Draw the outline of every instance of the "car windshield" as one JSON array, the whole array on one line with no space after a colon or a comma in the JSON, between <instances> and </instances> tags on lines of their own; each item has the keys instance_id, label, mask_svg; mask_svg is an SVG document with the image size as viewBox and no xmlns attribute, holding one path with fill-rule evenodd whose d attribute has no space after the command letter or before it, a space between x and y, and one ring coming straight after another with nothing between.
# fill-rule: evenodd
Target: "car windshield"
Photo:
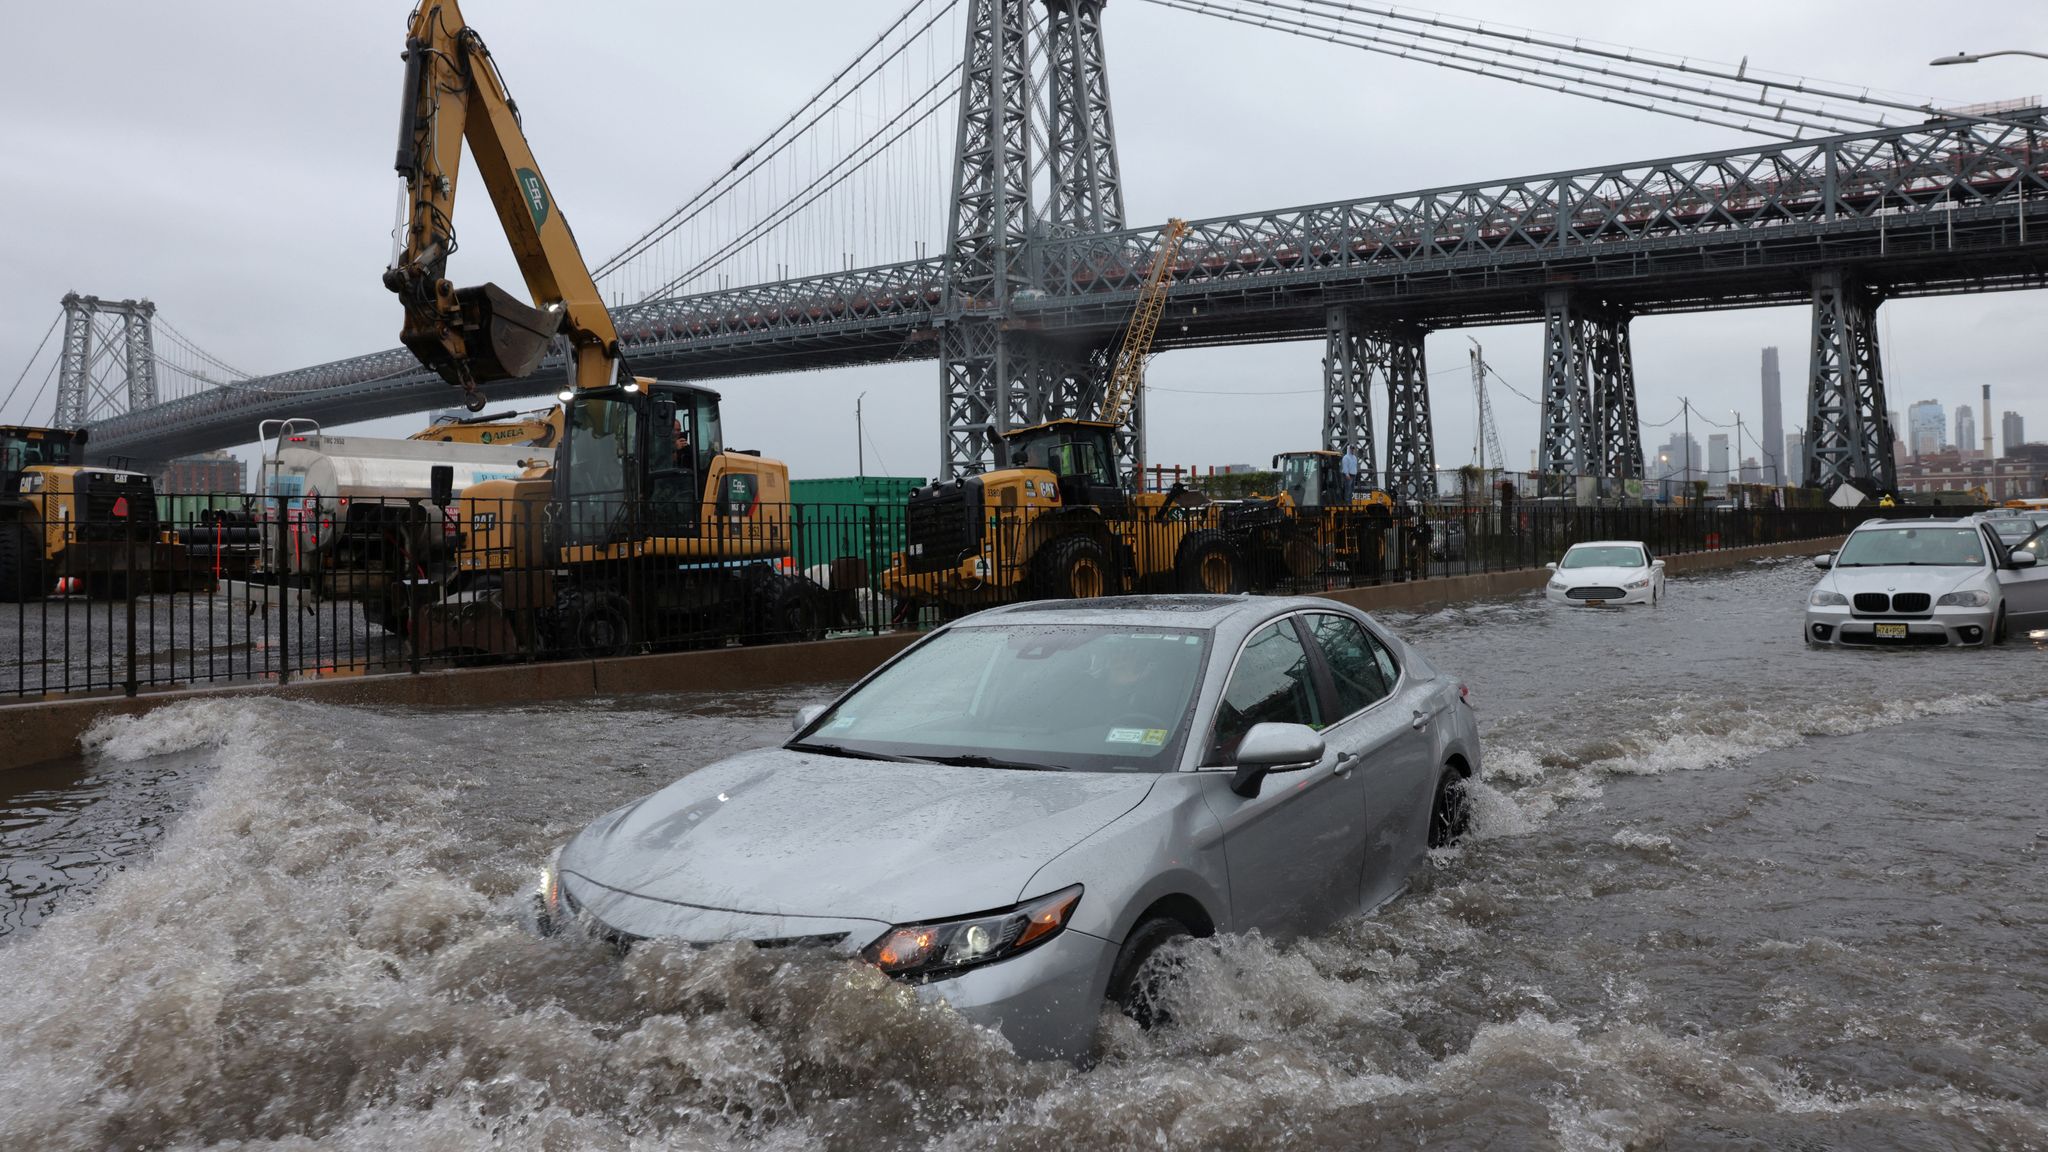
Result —
<instances>
[{"instance_id":1,"label":"car windshield","mask_svg":"<svg viewBox=\"0 0 2048 1152\"><path fill-rule=\"evenodd\" d=\"M1640 568L1646 565L1643 551L1638 545L1580 545L1569 549L1559 566L1564 569L1575 569L1603 567Z\"/></svg>"},{"instance_id":2,"label":"car windshield","mask_svg":"<svg viewBox=\"0 0 2048 1152\"><path fill-rule=\"evenodd\" d=\"M1975 527L1894 527L1859 530L1849 536L1835 562L1836 567L1893 566L1978 566L1984 563L1984 537Z\"/></svg>"},{"instance_id":3,"label":"car windshield","mask_svg":"<svg viewBox=\"0 0 2048 1152\"><path fill-rule=\"evenodd\" d=\"M1206 632L1165 628L1005 623L954 628L926 642L826 713L788 746L858 756L931 760L994 768L1153 772L1172 770L1184 741L1208 647Z\"/></svg>"}]
</instances>

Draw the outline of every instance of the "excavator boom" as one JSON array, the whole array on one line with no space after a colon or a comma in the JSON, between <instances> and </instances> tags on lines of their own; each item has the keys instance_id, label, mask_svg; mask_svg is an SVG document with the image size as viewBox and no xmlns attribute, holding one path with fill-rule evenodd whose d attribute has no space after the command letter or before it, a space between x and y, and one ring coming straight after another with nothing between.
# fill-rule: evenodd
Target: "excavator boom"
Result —
<instances>
[{"instance_id":1,"label":"excavator boom","mask_svg":"<svg viewBox=\"0 0 2048 1152\"><path fill-rule=\"evenodd\" d=\"M427 366L461 389L472 412L484 406L481 384L531 375L557 334L567 338L574 357L570 385L581 390L615 383L620 368L616 331L567 223L524 137L518 111L482 38L466 24L455 0L424 0L413 14L406 46L401 121L395 165L405 185L403 236L383 281L405 304L401 341ZM498 215L532 299L530 306L494 284L458 289L446 278L446 263L456 247L453 216L465 140Z\"/></svg>"}]
</instances>

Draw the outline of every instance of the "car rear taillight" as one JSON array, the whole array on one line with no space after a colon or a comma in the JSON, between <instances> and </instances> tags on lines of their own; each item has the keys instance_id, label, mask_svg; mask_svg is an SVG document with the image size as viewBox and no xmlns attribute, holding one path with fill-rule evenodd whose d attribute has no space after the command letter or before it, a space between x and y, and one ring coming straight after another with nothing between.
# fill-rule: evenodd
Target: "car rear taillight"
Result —
<instances>
[{"instance_id":1,"label":"car rear taillight","mask_svg":"<svg viewBox=\"0 0 2048 1152\"><path fill-rule=\"evenodd\" d=\"M1458 693L1460 702L1470 707L1469 692L1468 686L1461 682L1458 687Z\"/></svg>"}]
</instances>

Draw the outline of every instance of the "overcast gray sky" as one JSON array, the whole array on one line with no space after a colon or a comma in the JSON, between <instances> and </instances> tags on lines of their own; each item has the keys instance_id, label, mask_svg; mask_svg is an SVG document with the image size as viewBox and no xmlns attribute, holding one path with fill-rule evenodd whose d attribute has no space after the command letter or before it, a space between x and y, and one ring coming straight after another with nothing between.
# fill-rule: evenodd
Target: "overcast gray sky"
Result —
<instances>
[{"instance_id":1,"label":"overcast gray sky","mask_svg":"<svg viewBox=\"0 0 2048 1152\"><path fill-rule=\"evenodd\" d=\"M9 229L0 254L0 396L22 369L66 291L154 299L164 317L211 352L252 373L272 372L395 346L400 308L381 284L397 182L390 169L407 3L70 3L11 6L0 58L0 215ZM1104 18L1129 213L1134 223L1210 216L1739 146L1742 134L1121 0ZM590 260L608 256L704 184L850 58L901 6L899 0L759 3L469 0L464 6L516 88L532 145ZM2048 61L2017 58L1935 70L1925 61L1950 51L2048 47L2048 4L2030 0L1937 6L1911 0L1731 0L1707 6L1588 0L1567 5L1457 0L1438 9L1592 38L1967 103L2048 93ZM784 457L797 477L851 474L853 397L865 391L870 472L935 475L938 453L937 367L929 362L723 381L730 442ZM1166 353L1150 369L1150 453L1156 463L1252 462L1319 437L1320 343ZM1995 408L2022 411L2032 439L2048 439L2048 299L2033 292L1890 302L1881 311L1891 406L1926 398L1976 405L1979 384L1992 384ZM1775 343L1785 362L1786 428L1802 423L1808 311L1795 308L1638 319L1633 331L1642 418L1662 422L1687 394L1700 411L1757 418L1759 348ZM1439 467L1469 462L1474 433L1465 333L1429 337ZM458 282L520 282L478 187L457 216L466 243L450 269ZM1540 375L1538 330L1522 326L1474 331L1500 374L1532 397ZM1524 467L1535 445L1536 407L1495 387L1496 415L1509 460ZM49 420L51 396L28 411L43 362L0 421ZM374 424L389 435L420 426L409 418Z\"/></svg>"}]
</instances>

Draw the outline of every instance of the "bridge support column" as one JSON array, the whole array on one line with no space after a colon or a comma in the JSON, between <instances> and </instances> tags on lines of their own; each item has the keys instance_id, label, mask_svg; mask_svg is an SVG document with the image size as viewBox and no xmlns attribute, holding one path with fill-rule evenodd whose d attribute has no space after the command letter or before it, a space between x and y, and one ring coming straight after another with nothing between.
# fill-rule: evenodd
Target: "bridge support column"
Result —
<instances>
[{"instance_id":1,"label":"bridge support column","mask_svg":"<svg viewBox=\"0 0 2048 1152\"><path fill-rule=\"evenodd\" d=\"M1052 229L1062 234L1100 235L1122 230L1125 220L1119 161L1114 134L1101 25L1103 0L1044 0L1047 13L1046 40L1049 196L1043 218Z\"/></svg>"},{"instance_id":2,"label":"bridge support column","mask_svg":"<svg viewBox=\"0 0 2048 1152\"><path fill-rule=\"evenodd\" d=\"M1349 306L1333 306L1326 311L1326 347L1323 362L1324 411L1323 448L1334 451L1352 448L1359 458L1361 480L1369 486L1376 484L1377 469L1370 394L1372 370L1376 352L1360 310Z\"/></svg>"},{"instance_id":3,"label":"bridge support column","mask_svg":"<svg viewBox=\"0 0 2048 1152\"><path fill-rule=\"evenodd\" d=\"M1896 490L1896 466L1892 451L1894 433L1889 421L1875 321L1880 297L1866 286L1856 283L1840 269L1826 269L1813 277L1813 318L1809 378L1809 399L1802 467L1805 485L1832 492L1847 483L1871 496Z\"/></svg>"},{"instance_id":4,"label":"bridge support column","mask_svg":"<svg viewBox=\"0 0 2048 1152\"><path fill-rule=\"evenodd\" d=\"M1386 446L1386 490L1398 501L1417 506L1436 497L1436 474L1424 344L1424 329L1413 324L1399 323L1380 333L1381 359L1385 371L1388 396L1388 430Z\"/></svg>"},{"instance_id":5,"label":"bridge support column","mask_svg":"<svg viewBox=\"0 0 2048 1152\"><path fill-rule=\"evenodd\" d=\"M1005 328L1013 293L1026 284L1023 250L1031 229L1029 0L970 0L967 14L948 248L950 282L941 320L941 477L983 470L995 462L999 434L1023 421L1033 406L1033 379L1019 355L1024 337Z\"/></svg>"},{"instance_id":6,"label":"bridge support column","mask_svg":"<svg viewBox=\"0 0 2048 1152\"><path fill-rule=\"evenodd\" d=\"M1643 462L1628 317L1623 311L1583 301L1568 289L1553 289L1545 294L1544 375L1538 466L1549 494L1568 494L1579 476L1626 480L1642 478Z\"/></svg>"}]
</instances>

